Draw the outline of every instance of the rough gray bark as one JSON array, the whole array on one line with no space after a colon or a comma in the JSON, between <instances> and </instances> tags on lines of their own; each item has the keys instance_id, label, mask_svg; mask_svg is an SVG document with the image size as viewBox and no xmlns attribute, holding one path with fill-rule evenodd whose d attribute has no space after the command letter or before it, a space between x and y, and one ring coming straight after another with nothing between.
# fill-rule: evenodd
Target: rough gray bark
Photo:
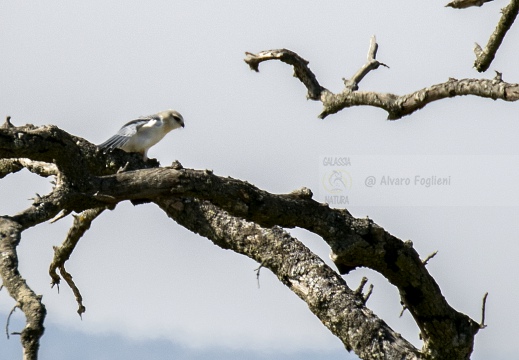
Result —
<instances>
[{"instance_id":1,"label":"rough gray bark","mask_svg":"<svg viewBox=\"0 0 519 360\"><path fill-rule=\"evenodd\" d=\"M273 272L281 282L307 303L309 308L334 335L341 339L348 351L354 350L359 357L367 359L383 358L394 359L419 359L419 351L365 307L363 298L350 289L342 278L300 242L278 226L264 228L256 224L230 215L209 202L191 198L161 198L156 202L167 214L181 225L209 239L219 246L250 257Z\"/></svg>"},{"instance_id":2,"label":"rough gray bark","mask_svg":"<svg viewBox=\"0 0 519 360\"><path fill-rule=\"evenodd\" d=\"M45 318L46 312L45 306L41 301L41 297L33 292L19 272L18 267L18 262L17 247L20 242L20 238L23 228L18 222L14 221L8 217L0 217L0 271L3 282L3 286L8 290L9 294L16 302L16 306L22 310L26 318L26 326L20 334L23 351L23 360L37 359L39 347L39 341L44 332L43 322Z\"/></svg>"},{"instance_id":3,"label":"rough gray bark","mask_svg":"<svg viewBox=\"0 0 519 360\"><path fill-rule=\"evenodd\" d=\"M39 176L56 175L56 185L50 194L35 199L33 204L22 213L0 219L0 273L4 285L28 317L27 326L21 336L27 359L36 359L39 338L43 333L44 307L39 297L31 292L17 269L16 249L22 231L43 222L75 212L80 213L63 245L55 249L55 257L49 271L55 284L59 282L58 270L75 292L80 314L84 311L78 289L74 283L68 282L64 265L77 243L92 221L106 209L112 209L121 201L129 200L136 204L154 202L179 224L209 239L219 246L247 256L268 268L291 290L308 304L309 308L344 345L364 359L469 359L479 325L467 316L450 307L411 243L399 240L368 219L356 219L346 210L333 209L312 199L312 192L305 188L283 195L271 194L241 180L216 176L210 171L184 169L177 163L169 167L161 167L153 160L144 163L138 154L128 154L118 150L106 155L85 140L71 135L53 126L36 127L30 125L22 127L7 126L0 130L0 175L18 171L20 167L30 166ZM343 274L363 265L379 272L398 288L402 302L413 316L421 331L423 348L418 350L394 331L366 307L361 291L352 291L338 274L296 239L280 228L302 227L319 235L332 247L332 259Z\"/></svg>"},{"instance_id":4,"label":"rough gray bark","mask_svg":"<svg viewBox=\"0 0 519 360\"><path fill-rule=\"evenodd\" d=\"M475 45L474 51L476 58L474 66L479 72L483 72L487 70L495 57L495 55L502 43L506 34L511 27L515 20L519 11L519 0L511 0L510 4L503 9L502 10L502 15L494 31L491 35L484 50L477 42Z\"/></svg>"}]
</instances>

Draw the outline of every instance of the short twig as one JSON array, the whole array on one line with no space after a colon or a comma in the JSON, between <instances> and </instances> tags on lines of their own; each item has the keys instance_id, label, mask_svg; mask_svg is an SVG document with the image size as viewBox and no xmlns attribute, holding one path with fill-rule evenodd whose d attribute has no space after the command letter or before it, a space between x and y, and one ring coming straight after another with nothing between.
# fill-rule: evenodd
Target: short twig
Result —
<instances>
[{"instance_id":1,"label":"short twig","mask_svg":"<svg viewBox=\"0 0 519 360\"><path fill-rule=\"evenodd\" d=\"M86 310L86 309L82 302L82 296L78 288L74 282L71 274L67 272L64 265L61 265L59 269L60 273L63 278L67 283L72 290L75 296L76 301L78 305L78 309L77 312L82 319L82 315Z\"/></svg>"},{"instance_id":2,"label":"short twig","mask_svg":"<svg viewBox=\"0 0 519 360\"><path fill-rule=\"evenodd\" d=\"M116 203L117 201L115 197L108 195L101 194L98 192L97 192L93 194L93 197L97 200L104 202L111 203Z\"/></svg>"},{"instance_id":3,"label":"short twig","mask_svg":"<svg viewBox=\"0 0 519 360\"><path fill-rule=\"evenodd\" d=\"M437 255L438 251L437 249L436 251L435 251L431 254L429 255L422 261L423 265L427 265L428 261L432 259L433 257Z\"/></svg>"},{"instance_id":4,"label":"short twig","mask_svg":"<svg viewBox=\"0 0 519 360\"><path fill-rule=\"evenodd\" d=\"M374 286L373 284L370 284L368 291L364 296L364 304L366 304L373 292Z\"/></svg>"},{"instance_id":5,"label":"short twig","mask_svg":"<svg viewBox=\"0 0 519 360\"><path fill-rule=\"evenodd\" d=\"M402 309L399 315L399 317L402 317L404 313L407 309L407 306L404 304L402 304Z\"/></svg>"},{"instance_id":6,"label":"short twig","mask_svg":"<svg viewBox=\"0 0 519 360\"><path fill-rule=\"evenodd\" d=\"M123 172L127 171L128 167L130 163L128 162L126 162L126 163L123 167L119 168L117 172L118 174Z\"/></svg>"},{"instance_id":7,"label":"short twig","mask_svg":"<svg viewBox=\"0 0 519 360\"><path fill-rule=\"evenodd\" d=\"M64 242L58 247L54 247L54 257L49 268L49 274L52 280L51 282L51 286L59 285L61 279L56 270L59 269L60 273L74 293L78 306L78 313L80 316L85 312L85 308L82 303L82 298L78 288L73 281L71 276L66 270L64 264L69 259L77 244L86 231L90 228L91 223L107 208L105 207L98 207L100 208L87 209L80 214L74 217L73 225L70 229Z\"/></svg>"},{"instance_id":8,"label":"short twig","mask_svg":"<svg viewBox=\"0 0 519 360\"><path fill-rule=\"evenodd\" d=\"M259 264L261 265L256 269L253 271L256 271L257 285L259 290L260 286L260 279L259 281L260 275L260 271L263 266L263 264Z\"/></svg>"},{"instance_id":9,"label":"short twig","mask_svg":"<svg viewBox=\"0 0 519 360\"><path fill-rule=\"evenodd\" d=\"M483 329L487 327L487 325L485 325L485 321L486 305L486 301L488 296L488 292L486 292L483 298L482 307L482 319L480 324L480 328Z\"/></svg>"},{"instance_id":10,"label":"short twig","mask_svg":"<svg viewBox=\"0 0 519 360\"><path fill-rule=\"evenodd\" d=\"M373 291L374 286L371 283L368 290L368 291L364 296L363 294L364 286L365 286L368 280L366 277L363 277L358 287L354 292L356 295L362 298L364 304L366 304L366 303L370 297Z\"/></svg>"},{"instance_id":11,"label":"short twig","mask_svg":"<svg viewBox=\"0 0 519 360\"><path fill-rule=\"evenodd\" d=\"M9 333L9 326L11 317L17 308L19 308L19 306L17 303L11 310L7 318L5 330L6 330L6 335L8 340L10 338Z\"/></svg>"},{"instance_id":12,"label":"short twig","mask_svg":"<svg viewBox=\"0 0 519 360\"><path fill-rule=\"evenodd\" d=\"M12 128L15 126L10 122L11 116L6 116L6 118L4 124L1 126L0 127L1 128L5 129Z\"/></svg>"},{"instance_id":13,"label":"short twig","mask_svg":"<svg viewBox=\"0 0 519 360\"><path fill-rule=\"evenodd\" d=\"M51 224L56 222L61 219L69 215L71 212L70 210L66 210L64 209L57 215L52 219L50 221Z\"/></svg>"},{"instance_id":14,"label":"short twig","mask_svg":"<svg viewBox=\"0 0 519 360\"><path fill-rule=\"evenodd\" d=\"M35 193L35 197L27 199L33 202L39 204L37 203L41 203L41 199L42 199L41 195L40 195L37 193Z\"/></svg>"},{"instance_id":15,"label":"short twig","mask_svg":"<svg viewBox=\"0 0 519 360\"><path fill-rule=\"evenodd\" d=\"M372 70L376 69L381 65L385 67L390 68L386 64L379 62L376 58L378 47L375 36L372 36L370 43L370 47L368 52L367 61L350 79L343 79L346 88L353 91L358 90L358 85L363 78Z\"/></svg>"},{"instance_id":16,"label":"short twig","mask_svg":"<svg viewBox=\"0 0 519 360\"><path fill-rule=\"evenodd\" d=\"M355 291L355 294L359 295L362 294L364 287L368 280L367 277L363 277L359 285Z\"/></svg>"}]
</instances>

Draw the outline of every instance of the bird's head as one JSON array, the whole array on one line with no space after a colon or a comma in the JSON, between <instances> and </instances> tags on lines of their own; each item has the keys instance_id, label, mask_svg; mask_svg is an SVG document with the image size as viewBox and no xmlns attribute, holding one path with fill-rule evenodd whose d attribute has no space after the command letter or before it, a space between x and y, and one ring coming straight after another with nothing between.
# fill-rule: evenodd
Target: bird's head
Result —
<instances>
[{"instance_id":1,"label":"bird's head","mask_svg":"<svg viewBox=\"0 0 519 360\"><path fill-rule=\"evenodd\" d=\"M184 127L184 120L182 116L179 112L169 109L171 110L167 110L157 113L160 117L171 129L172 130L180 127Z\"/></svg>"}]
</instances>

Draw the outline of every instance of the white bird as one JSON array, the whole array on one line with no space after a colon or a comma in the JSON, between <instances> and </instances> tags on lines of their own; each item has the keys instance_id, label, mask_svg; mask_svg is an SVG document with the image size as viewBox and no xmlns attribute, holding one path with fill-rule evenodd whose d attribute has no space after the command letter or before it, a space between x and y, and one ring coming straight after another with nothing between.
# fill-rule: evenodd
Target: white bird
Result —
<instances>
[{"instance_id":1,"label":"white bird","mask_svg":"<svg viewBox=\"0 0 519 360\"><path fill-rule=\"evenodd\" d=\"M138 118L127 123L113 136L103 143L97 146L103 149L111 150L118 148L128 152L136 152L143 155L143 160L146 161L148 149L157 143L168 133L173 130L184 126L184 121L182 115L176 111L169 109L153 115Z\"/></svg>"}]
</instances>

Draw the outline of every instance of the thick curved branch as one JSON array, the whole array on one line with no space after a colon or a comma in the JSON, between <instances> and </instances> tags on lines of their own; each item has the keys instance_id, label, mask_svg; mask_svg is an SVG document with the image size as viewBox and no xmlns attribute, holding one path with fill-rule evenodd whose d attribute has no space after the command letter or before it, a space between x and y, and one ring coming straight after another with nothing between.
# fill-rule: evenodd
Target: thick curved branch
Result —
<instances>
[{"instance_id":1,"label":"thick curved branch","mask_svg":"<svg viewBox=\"0 0 519 360\"><path fill-rule=\"evenodd\" d=\"M354 218L347 210L332 209L311 199L312 194L307 188L287 195L274 195L239 180L219 177L210 172L185 169L158 168L118 174L101 178L99 188L114 201L120 201L125 199L154 198L167 195L182 196L195 196L200 199L208 200L212 203L233 214L266 227L278 225L287 228L301 227L319 235L329 244L332 250L332 259L342 273L347 273L357 267L368 267L380 273L399 289L402 301L411 313L421 330L426 352L442 358L466 358L460 355L471 353L474 336L480 328L477 323L464 314L458 312L448 305L439 288L410 242L403 242L369 220ZM451 346L452 339L456 339L456 347Z\"/></svg>"},{"instance_id":2,"label":"thick curved branch","mask_svg":"<svg viewBox=\"0 0 519 360\"><path fill-rule=\"evenodd\" d=\"M502 15L494 31L490 37L486 46L483 50L480 45L476 43L475 46L474 51L476 55L474 66L479 72L483 72L487 70L492 62L498 49L499 49L506 34L511 27L515 20L519 11L519 0L511 0L510 4L503 9L502 10Z\"/></svg>"},{"instance_id":3,"label":"thick curved branch","mask_svg":"<svg viewBox=\"0 0 519 360\"><path fill-rule=\"evenodd\" d=\"M264 61L269 60L279 60L293 66L294 68L294 77L296 77L306 86L308 91L307 98L314 100L319 100L321 94L325 89L320 85L315 76L308 66L309 62L301 57L297 54L287 49L279 49L277 50L273 50L263 51L257 54L246 52L246 56L245 61L253 71L259 72L259 64Z\"/></svg>"},{"instance_id":4,"label":"thick curved branch","mask_svg":"<svg viewBox=\"0 0 519 360\"><path fill-rule=\"evenodd\" d=\"M44 162L48 164L55 164L59 169L63 176L71 182L81 184L88 179L88 167L85 163L85 158L82 154L79 146L81 142L79 138L74 138L62 130L54 126L50 126L36 127L32 125L27 125L23 127L13 127L0 130L0 158L6 159L19 158L26 158L35 161Z\"/></svg>"},{"instance_id":5,"label":"thick curved branch","mask_svg":"<svg viewBox=\"0 0 519 360\"><path fill-rule=\"evenodd\" d=\"M322 119L343 109L354 106L370 106L382 108L388 113L388 120L397 120L422 108L433 101L460 96L470 95L497 100L514 101L519 100L519 84L506 83L499 78L493 79L465 79L459 80L450 78L447 82L430 86L406 95L360 91L354 91L347 81L345 90L336 94L322 87L318 98L312 96L311 99L320 100L323 104L323 109L318 117ZM305 61L301 62L299 55L286 49L265 51L256 54L247 53L246 61L252 69L257 70L258 64L264 61L284 59L283 61L294 66L296 75L311 92L316 90L315 86L309 87L303 79L308 78L315 78L315 76L307 66L303 66Z\"/></svg>"},{"instance_id":6,"label":"thick curved branch","mask_svg":"<svg viewBox=\"0 0 519 360\"><path fill-rule=\"evenodd\" d=\"M344 304L335 303L331 294L336 294L351 307L347 311L356 312L357 304L350 296L352 292L342 284L339 276L327 269L294 240L275 226L304 228L321 236L332 247L332 258L342 274L364 265L379 272L398 288L403 303L409 310L420 328L424 344L421 354L426 357L442 359L468 359L472 350L475 335L480 327L473 320L449 306L438 287L410 242L402 242L368 219L356 219L346 210L332 209L313 200L311 191L303 189L284 195L273 195L243 181L215 176L212 172L184 169L178 164L170 168L156 168L118 172L113 165L112 158L120 164L132 159L132 154L120 153L102 157L92 150L93 145L65 141L73 137L54 127L40 128L35 135L33 128L0 129L0 159L7 153L9 158L25 157L40 161L42 156L37 149L68 146L85 157L78 166L85 165L86 180L79 184L70 184L70 176L50 194L41 198L26 211L13 217L11 221L17 222L21 230L51 218L61 211L80 211L114 205L121 201L147 202L152 201L158 204L182 225L207 237L221 245L251 257L270 269L301 297L308 290L315 291L307 281L323 284L330 280L334 290L327 296L312 293L307 300L313 312L317 312L324 323L350 347L354 347L356 353L371 352L365 348L356 348L359 343L350 333L358 324L346 318L332 318L327 313L332 307L345 310ZM367 341L377 343L376 355L391 343L396 353L400 347L410 350L399 338L384 330L377 341L370 334ZM50 143L38 145L33 159L30 155L31 142L16 143L16 139L38 136L38 141ZM68 159L63 155L57 163L59 169L71 167L76 159L74 154ZM294 273L298 268L294 264L296 258L308 265L303 273ZM108 161L112 170L112 175L103 175ZM316 275L313 279L306 278L309 274Z\"/></svg>"},{"instance_id":7,"label":"thick curved branch","mask_svg":"<svg viewBox=\"0 0 519 360\"><path fill-rule=\"evenodd\" d=\"M472 95L495 100L499 99L507 101L515 101L519 100L519 84L510 84L497 79L490 80L486 79L450 79L446 82L431 86L406 95L397 95L389 93L361 92L362 91L345 92L337 94L325 93L322 100L324 107L323 112L318 116L322 118L348 107L367 105L382 108L388 112L388 120L397 120L418 110L435 101L458 96Z\"/></svg>"},{"instance_id":8,"label":"thick curved branch","mask_svg":"<svg viewBox=\"0 0 519 360\"><path fill-rule=\"evenodd\" d=\"M309 308L321 321L324 325L342 341L348 351L354 350L362 359L420 359L418 350L396 333L383 321L377 317L368 309L364 307L364 299L349 289L343 279L300 242L278 227L263 228L256 224L232 216L209 203L194 199L170 198L156 199L157 204L171 217L181 225L209 239L222 248L229 249L249 257L271 270L281 282L308 304Z\"/></svg>"}]
</instances>

